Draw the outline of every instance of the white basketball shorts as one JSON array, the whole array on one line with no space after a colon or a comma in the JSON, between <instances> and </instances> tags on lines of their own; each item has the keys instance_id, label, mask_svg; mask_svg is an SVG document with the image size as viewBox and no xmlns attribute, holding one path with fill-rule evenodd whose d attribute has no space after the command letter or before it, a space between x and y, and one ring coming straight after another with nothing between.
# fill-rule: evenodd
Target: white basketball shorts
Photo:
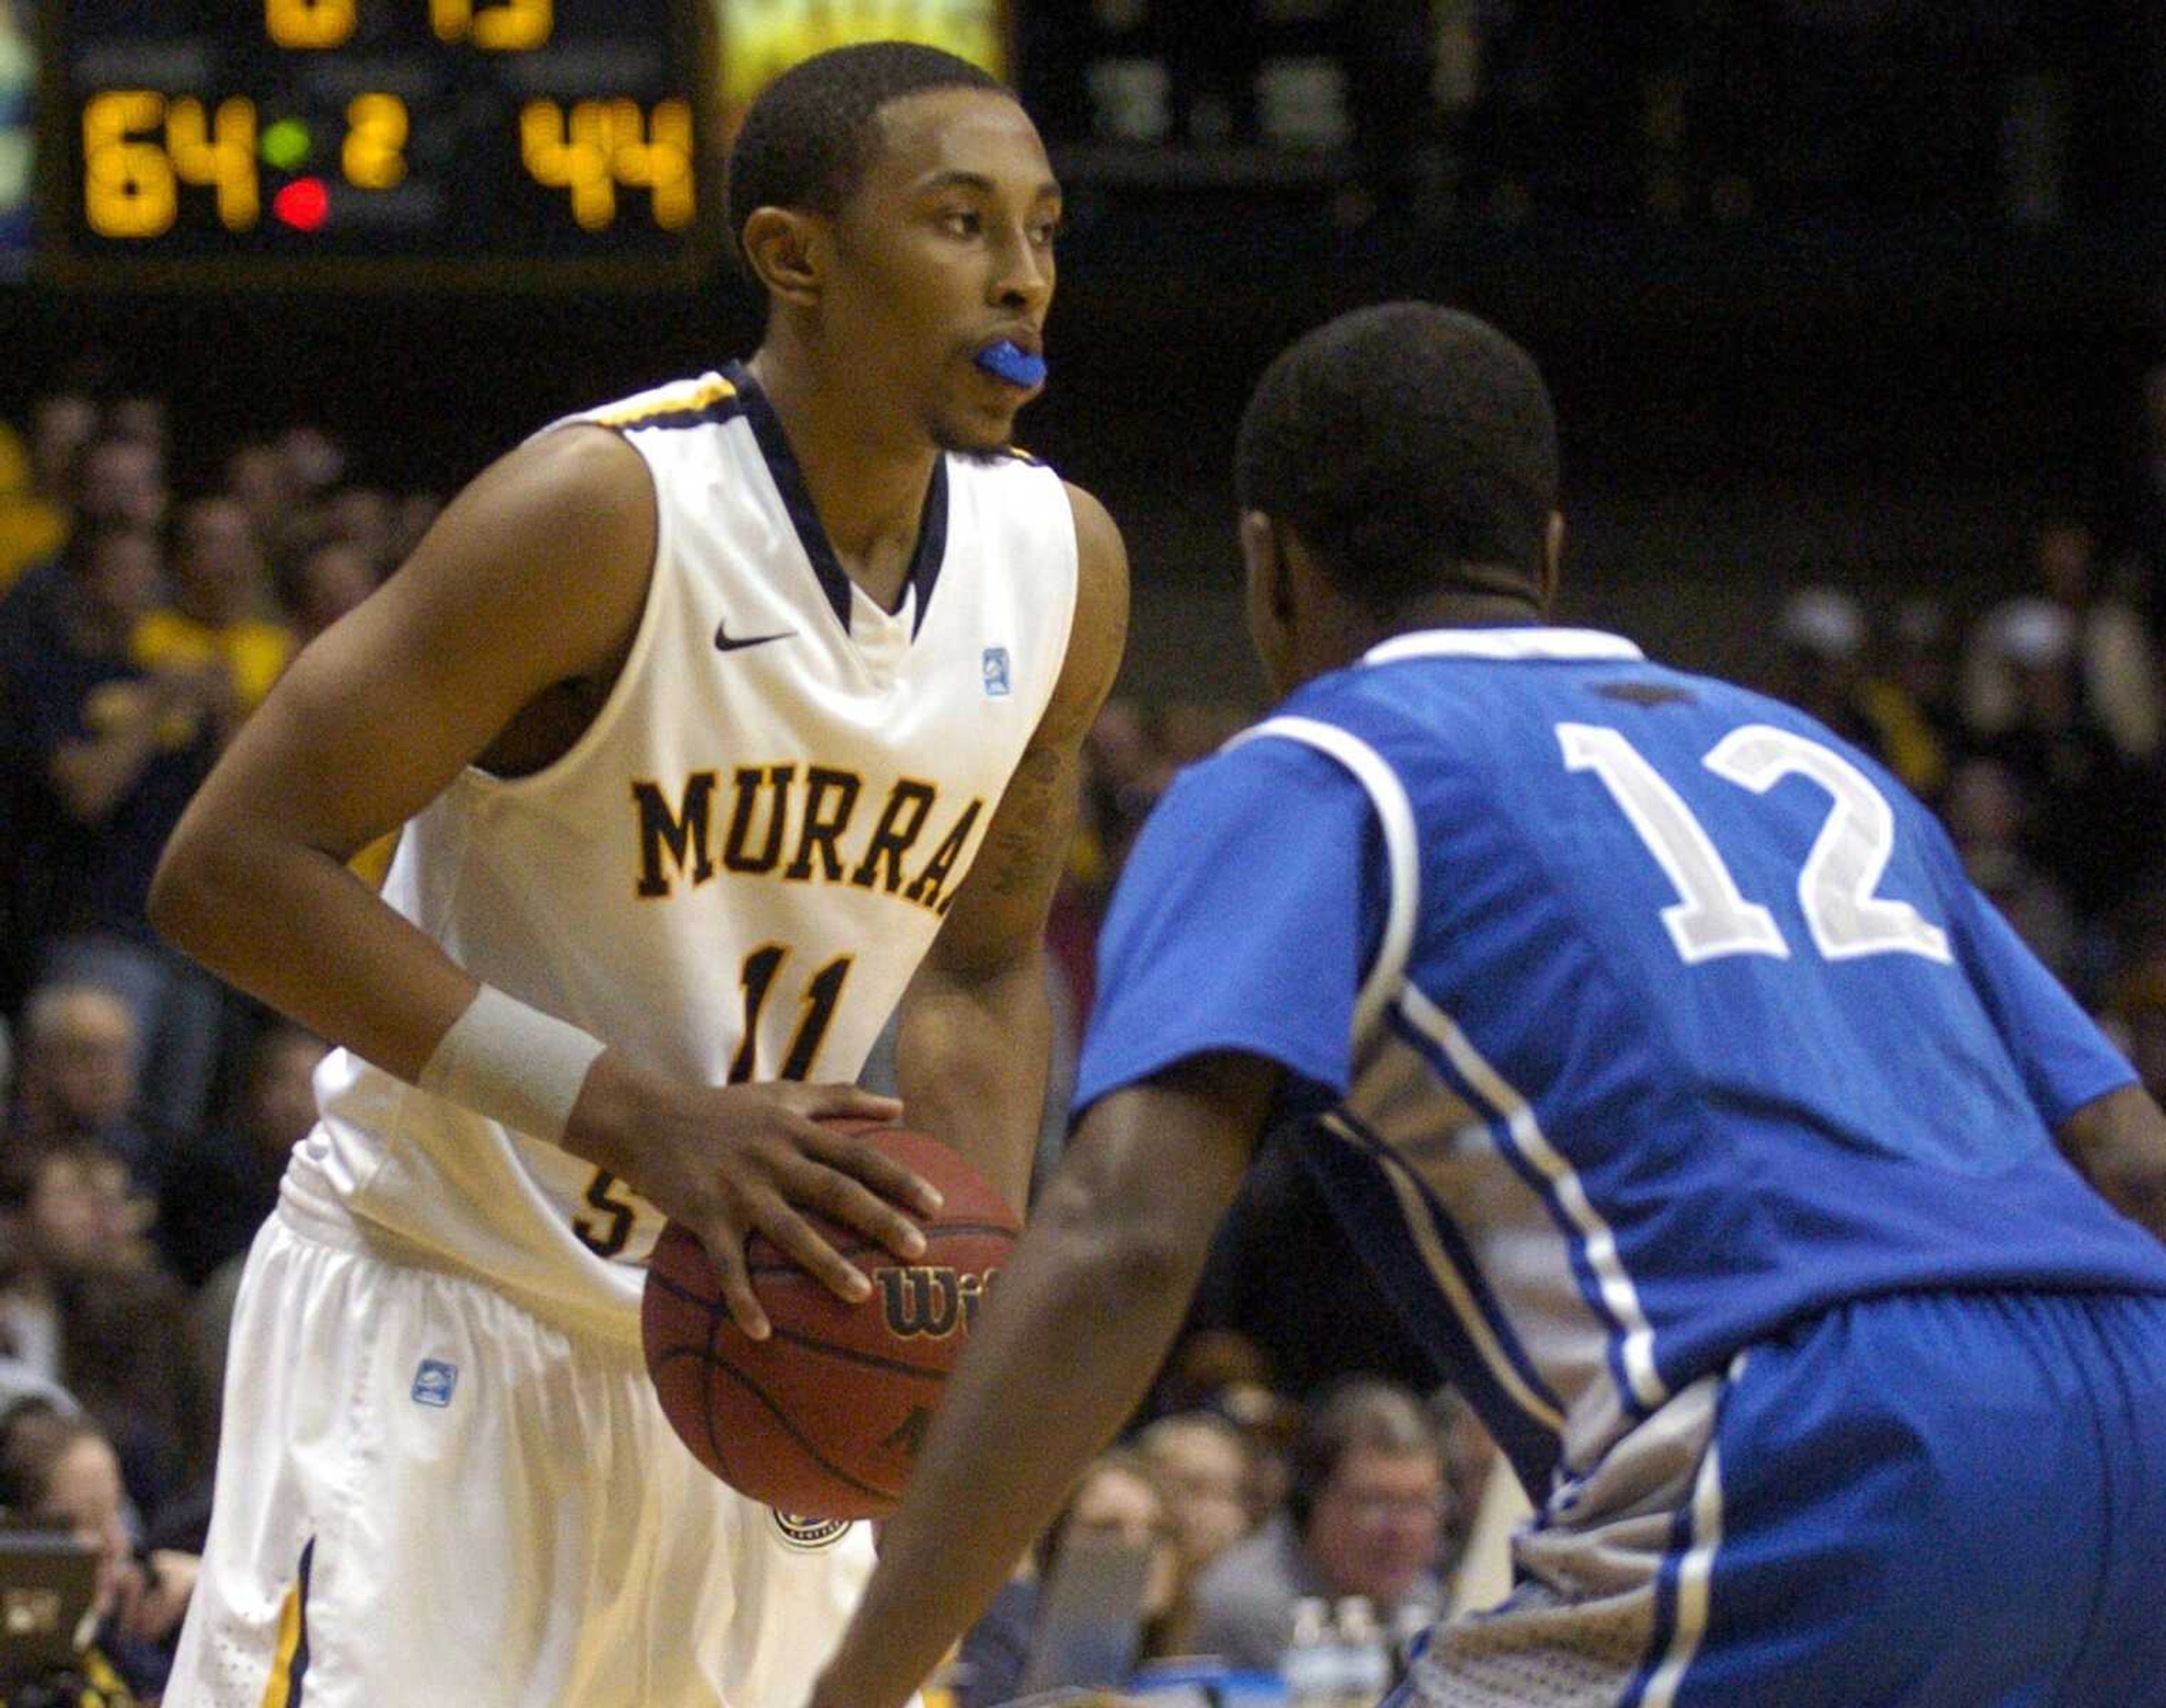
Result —
<instances>
[{"instance_id":1,"label":"white basketball shorts","mask_svg":"<svg viewBox=\"0 0 2166 1708\"><path fill-rule=\"evenodd\" d=\"M798 1708L839 1636L873 1563L869 1526L795 1523L731 1492L696 1463L662 1417L637 1347L567 1335L477 1282L384 1260L351 1230L286 1206L267 1224L251 1251L234 1319L214 1514L204 1563L186 1623L166 1708Z\"/></svg>"}]
</instances>

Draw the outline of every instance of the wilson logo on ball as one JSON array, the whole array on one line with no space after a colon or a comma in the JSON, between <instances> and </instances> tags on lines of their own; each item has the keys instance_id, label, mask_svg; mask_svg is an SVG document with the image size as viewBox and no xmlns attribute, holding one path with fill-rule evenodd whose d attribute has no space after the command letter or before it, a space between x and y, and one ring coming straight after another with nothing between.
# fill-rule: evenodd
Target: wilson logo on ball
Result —
<instances>
[{"instance_id":1,"label":"wilson logo on ball","mask_svg":"<svg viewBox=\"0 0 2166 1708\"><path fill-rule=\"evenodd\" d=\"M960 1329L966 1334L974 1326L980 1303L996 1271L978 1273L961 1272L946 1266L913 1266L876 1269L872 1277L880 1288L883 1313L890 1332L899 1338L946 1339Z\"/></svg>"}]
</instances>

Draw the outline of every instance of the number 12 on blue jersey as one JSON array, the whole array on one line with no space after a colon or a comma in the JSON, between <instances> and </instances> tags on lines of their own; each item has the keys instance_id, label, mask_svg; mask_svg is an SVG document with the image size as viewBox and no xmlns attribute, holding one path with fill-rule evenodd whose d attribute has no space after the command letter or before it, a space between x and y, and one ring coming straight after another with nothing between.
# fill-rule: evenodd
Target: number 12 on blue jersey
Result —
<instances>
[{"instance_id":1,"label":"number 12 on blue jersey","mask_svg":"<svg viewBox=\"0 0 2166 1708\"><path fill-rule=\"evenodd\" d=\"M1894 847L1894 809L1865 773L1833 748L1789 731L1760 723L1734 729L1702 759L1707 770L1757 796L1788 776L1803 775L1828 794L1831 808L1799 872L1797 896L1816 949L1830 961L1891 953L1915 954L1947 965L1953 960L1946 933L1907 903L1874 894ZM1595 774L1669 880L1679 899L1660 915L1679 956L1688 964L1746 953L1788 959L1792 950L1770 911L1743 896L1710 834L1673 787L1619 730L1565 722L1555 728L1566 768Z\"/></svg>"}]
</instances>

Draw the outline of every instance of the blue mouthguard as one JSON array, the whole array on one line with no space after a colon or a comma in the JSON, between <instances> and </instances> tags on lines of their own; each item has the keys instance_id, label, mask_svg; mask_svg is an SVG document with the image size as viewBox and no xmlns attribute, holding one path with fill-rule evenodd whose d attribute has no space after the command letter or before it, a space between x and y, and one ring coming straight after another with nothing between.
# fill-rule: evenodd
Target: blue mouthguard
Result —
<instances>
[{"instance_id":1,"label":"blue mouthguard","mask_svg":"<svg viewBox=\"0 0 2166 1708\"><path fill-rule=\"evenodd\" d=\"M975 360L980 368L1019 388L1030 389L1043 383L1048 373L1048 365L1043 357L1028 352L1012 341L1001 340L979 352Z\"/></svg>"}]
</instances>

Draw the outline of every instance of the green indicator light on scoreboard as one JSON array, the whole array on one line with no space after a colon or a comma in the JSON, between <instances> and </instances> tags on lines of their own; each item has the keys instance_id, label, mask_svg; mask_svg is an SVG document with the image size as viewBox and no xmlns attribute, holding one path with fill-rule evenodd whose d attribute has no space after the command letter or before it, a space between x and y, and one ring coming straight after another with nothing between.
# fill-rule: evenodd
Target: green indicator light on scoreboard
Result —
<instances>
[{"instance_id":1,"label":"green indicator light on scoreboard","mask_svg":"<svg viewBox=\"0 0 2166 1708\"><path fill-rule=\"evenodd\" d=\"M308 128L299 120L288 118L273 123L262 132L259 149L265 161L278 170L293 171L307 160L313 146Z\"/></svg>"}]
</instances>

